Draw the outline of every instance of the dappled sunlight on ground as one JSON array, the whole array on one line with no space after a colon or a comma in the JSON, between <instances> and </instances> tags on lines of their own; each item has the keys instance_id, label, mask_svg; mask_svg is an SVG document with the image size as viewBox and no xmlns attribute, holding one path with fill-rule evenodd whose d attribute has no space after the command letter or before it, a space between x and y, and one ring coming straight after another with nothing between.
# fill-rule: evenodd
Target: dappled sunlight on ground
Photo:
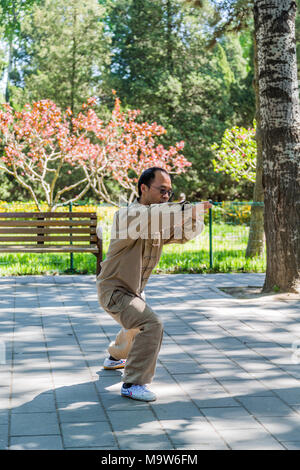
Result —
<instances>
[{"instance_id":1,"label":"dappled sunlight on ground","mask_svg":"<svg viewBox=\"0 0 300 470\"><path fill-rule=\"evenodd\" d=\"M0 448L5 449L270 449L300 448L300 413L299 356L300 332L298 318L300 305L297 299L284 300L271 296L249 299L234 298L218 288L232 286L263 285L263 275L223 275L172 275L152 276L146 289L146 300L162 319L164 324L164 337L153 382L149 387L157 394L157 401L149 403L135 401L120 396L123 370L105 371L102 366L108 344L119 331L119 325L99 307L94 276L15 277L0 279L0 294L1 338L5 347L5 363L0 365Z\"/></svg>"}]
</instances>

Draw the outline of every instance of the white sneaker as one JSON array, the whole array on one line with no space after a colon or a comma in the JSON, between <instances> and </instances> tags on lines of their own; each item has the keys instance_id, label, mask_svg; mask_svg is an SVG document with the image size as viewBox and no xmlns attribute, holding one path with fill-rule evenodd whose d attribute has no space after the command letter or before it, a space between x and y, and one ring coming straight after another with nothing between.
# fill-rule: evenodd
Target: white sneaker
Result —
<instances>
[{"instance_id":1,"label":"white sneaker","mask_svg":"<svg viewBox=\"0 0 300 470\"><path fill-rule=\"evenodd\" d=\"M130 398L137 400L143 401L147 401L147 402L156 400L156 395L152 392L146 388L146 385L140 385L134 384L131 386L127 388L125 388L123 383L121 390L121 395Z\"/></svg>"},{"instance_id":2,"label":"white sneaker","mask_svg":"<svg viewBox=\"0 0 300 470\"><path fill-rule=\"evenodd\" d=\"M125 359L115 360L110 360L109 358L105 358L103 365L104 369L106 369L110 370L124 368L126 363L126 361Z\"/></svg>"}]
</instances>

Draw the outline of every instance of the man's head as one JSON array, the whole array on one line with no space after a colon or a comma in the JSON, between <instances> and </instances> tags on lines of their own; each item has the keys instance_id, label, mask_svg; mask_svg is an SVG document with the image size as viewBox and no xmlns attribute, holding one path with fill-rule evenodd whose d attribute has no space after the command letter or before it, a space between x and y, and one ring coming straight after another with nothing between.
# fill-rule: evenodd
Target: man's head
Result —
<instances>
[{"instance_id":1,"label":"man's head","mask_svg":"<svg viewBox=\"0 0 300 470\"><path fill-rule=\"evenodd\" d=\"M168 172L162 168L158 167L151 167L143 172L140 177L138 183L139 202L146 205L153 204L168 202L170 198L172 190L171 178Z\"/></svg>"}]
</instances>

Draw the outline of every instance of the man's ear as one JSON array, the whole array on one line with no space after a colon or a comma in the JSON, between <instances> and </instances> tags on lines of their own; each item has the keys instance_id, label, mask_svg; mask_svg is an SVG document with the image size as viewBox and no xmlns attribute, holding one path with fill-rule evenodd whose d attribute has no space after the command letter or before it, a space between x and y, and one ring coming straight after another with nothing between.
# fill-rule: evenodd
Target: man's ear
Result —
<instances>
[{"instance_id":1,"label":"man's ear","mask_svg":"<svg viewBox=\"0 0 300 470\"><path fill-rule=\"evenodd\" d=\"M146 184L142 183L140 187L143 194L144 191L145 193L145 188L148 186Z\"/></svg>"}]
</instances>

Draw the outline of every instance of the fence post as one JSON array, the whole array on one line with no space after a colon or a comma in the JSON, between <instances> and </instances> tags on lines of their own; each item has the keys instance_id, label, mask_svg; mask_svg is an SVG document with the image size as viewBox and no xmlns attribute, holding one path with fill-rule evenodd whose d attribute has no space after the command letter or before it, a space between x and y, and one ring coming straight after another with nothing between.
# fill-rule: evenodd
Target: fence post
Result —
<instances>
[{"instance_id":1,"label":"fence post","mask_svg":"<svg viewBox=\"0 0 300 470\"><path fill-rule=\"evenodd\" d=\"M74 272L73 263L73 254L71 251L70 256L70 271L73 272ZM72 202L70 202L69 205L69 211L72 212ZM72 234L70 231L70 243L72 246ZM72 218L69 219L72 220ZM72 227L73 226L69 227L72 228Z\"/></svg>"},{"instance_id":2,"label":"fence post","mask_svg":"<svg viewBox=\"0 0 300 470\"><path fill-rule=\"evenodd\" d=\"M212 208L210 208L209 211L209 249L210 265L210 269L214 268L213 267L213 254L212 237ZM212 204L213 204L212 200L207 200Z\"/></svg>"}]
</instances>

